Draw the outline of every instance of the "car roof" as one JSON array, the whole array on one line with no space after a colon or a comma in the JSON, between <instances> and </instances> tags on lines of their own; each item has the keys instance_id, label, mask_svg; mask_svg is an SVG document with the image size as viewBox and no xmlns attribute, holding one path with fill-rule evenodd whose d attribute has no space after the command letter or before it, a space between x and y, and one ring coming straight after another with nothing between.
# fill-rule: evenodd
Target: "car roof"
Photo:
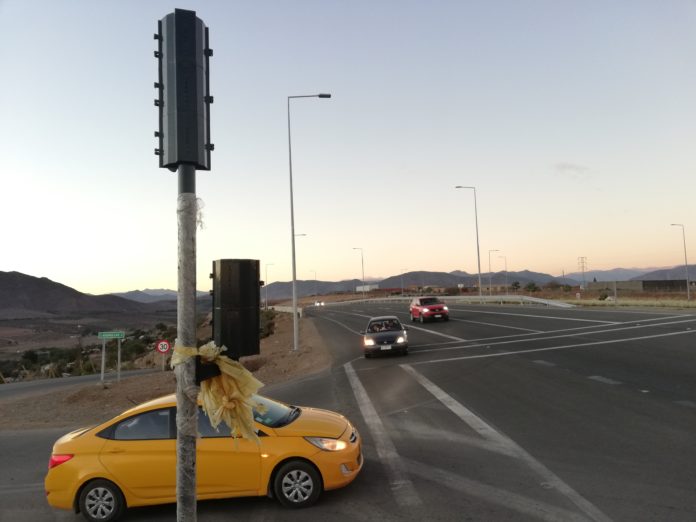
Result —
<instances>
[{"instance_id":1,"label":"car roof","mask_svg":"<svg viewBox=\"0 0 696 522\"><path fill-rule=\"evenodd\" d=\"M390 320L394 320L401 321L395 316L377 316L369 319L369 322L375 321Z\"/></svg>"}]
</instances>

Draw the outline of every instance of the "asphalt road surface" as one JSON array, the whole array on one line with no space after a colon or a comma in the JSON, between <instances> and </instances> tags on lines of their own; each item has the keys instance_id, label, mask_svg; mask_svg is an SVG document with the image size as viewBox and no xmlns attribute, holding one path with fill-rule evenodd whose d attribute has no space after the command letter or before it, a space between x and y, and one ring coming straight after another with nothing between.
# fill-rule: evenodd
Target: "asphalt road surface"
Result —
<instances>
[{"instance_id":1,"label":"asphalt road surface","mask_svg":"<svg viewBox=\"0 0 696 522\"><path fill-rule=\"evenodd\" d=\"M308 510L288 511L266 498L204 502L198 504L198 520L385 520L558 521L696 521L696 378L696 315L680 311L597 310L483 305L452 305L450 322L410 324L406 304L356 303L308 310L335 359L331 370L300 381L264 390L267 395L293 403L323 407L344 413L358 426L364 439L365 467L354 483L345 489L326 493L316 506ZM43 499L42 482L51 444L64 430L0 433L0 521L79 520L74 514L50 510ZM409 324L410 355L362 359L359 334L370 316L396 314ZM171 520L176 516L174 505L130 510L124 521Z\"/></svg>"}]
</instances>

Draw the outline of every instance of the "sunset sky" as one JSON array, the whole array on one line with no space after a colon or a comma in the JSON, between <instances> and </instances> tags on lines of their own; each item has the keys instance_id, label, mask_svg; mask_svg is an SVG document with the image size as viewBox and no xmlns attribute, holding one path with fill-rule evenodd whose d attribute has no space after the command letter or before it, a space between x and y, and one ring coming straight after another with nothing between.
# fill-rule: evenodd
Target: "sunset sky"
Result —
<instances>
[{"instance_id":1,"label":"sunset sky","mask_svg":"<svg viewBox=\"0 0 696 522\"><path fill-rule=\"evenodd\" d=\"M684 224L693 263L696 257L696 3L687 0L563 1L552 0L354 1L74 1L0 0L0 118L2 251L0 269L48 278L89 293L177 287L176 174L158 168L153 131L157 128L155 39L157 21L177 8L193 9L210 28L212 114L212 171L197 173L197 193L203 202L204 227L198 231L198 289L207 290L214 258L258 258L270 282L291 280L287 96L329 92L333 99L302 99L291 102L296 234L298 279L340 280L362 277L359 247L363 248L366 276L378 278L415 270L477 272L473 191L454 189L455 185L476 186L482 269L486 273L490 249L493 271L503 271L505 255L510 272L527 269L556 275L578 271L578 256L587 257L587 269L675 266L685 261L681 230L670 223Z\"/></svg>"}]
</instances>

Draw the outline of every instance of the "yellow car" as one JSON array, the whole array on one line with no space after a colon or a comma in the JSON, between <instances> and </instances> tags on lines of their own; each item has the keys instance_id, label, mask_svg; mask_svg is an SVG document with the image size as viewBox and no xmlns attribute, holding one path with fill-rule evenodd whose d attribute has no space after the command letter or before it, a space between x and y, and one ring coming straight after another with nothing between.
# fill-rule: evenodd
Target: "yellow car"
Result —
<instances>
[{"instance_id":1,"label":"yellow car","mask_svg":"<svg viewBox=\"0 0 696 522\"><path fill-rule=\"evenodd\" d=\"M362 467L361 439L357 431L344 416L325 410L287 405L256 394L255 399L260 406L253 411L260 444L241 438L233 439L224 423L214 430L203 412L199 411L197 450L197 498L201 500L247 496L272 496L285 506L298 508L312 505L323 491L343 487L353 481ZM137 406L98 426L76 430L60 438L54 445L45 482L46 496L51 507L80 511L87 520L106 522L116 520L126 508L176 502L176 400L173 394Z\"/></svg>"}]
</instances>

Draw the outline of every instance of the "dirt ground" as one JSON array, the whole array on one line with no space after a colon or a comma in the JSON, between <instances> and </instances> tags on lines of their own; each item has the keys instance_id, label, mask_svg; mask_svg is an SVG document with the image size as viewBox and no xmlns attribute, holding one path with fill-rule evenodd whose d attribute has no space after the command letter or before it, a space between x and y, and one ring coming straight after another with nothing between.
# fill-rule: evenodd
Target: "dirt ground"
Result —
<instances>
[{"instance_id":1,"label":"dirt ground","mask_svg":"<svg viewBox=\"0 0 696 522\"><path fill-rule=\"evenodd\" d=\"M143 376L126 378L103 387L100 383L74 386L55 392L16 399L0 400L0 429L6 430L15 429L66 427L95 424L104 421L141 402L174 392L176 385L173 371L167 371ZM292 316L288 314L277 314L274 334L261 341L260 355L243 358L241 362L262 382L267 385L274 384L309 375L320 371L330 366L331 358L311 319L300 320L300 346L297 352L292 352Z\"/></svg>"}]
</instances>

